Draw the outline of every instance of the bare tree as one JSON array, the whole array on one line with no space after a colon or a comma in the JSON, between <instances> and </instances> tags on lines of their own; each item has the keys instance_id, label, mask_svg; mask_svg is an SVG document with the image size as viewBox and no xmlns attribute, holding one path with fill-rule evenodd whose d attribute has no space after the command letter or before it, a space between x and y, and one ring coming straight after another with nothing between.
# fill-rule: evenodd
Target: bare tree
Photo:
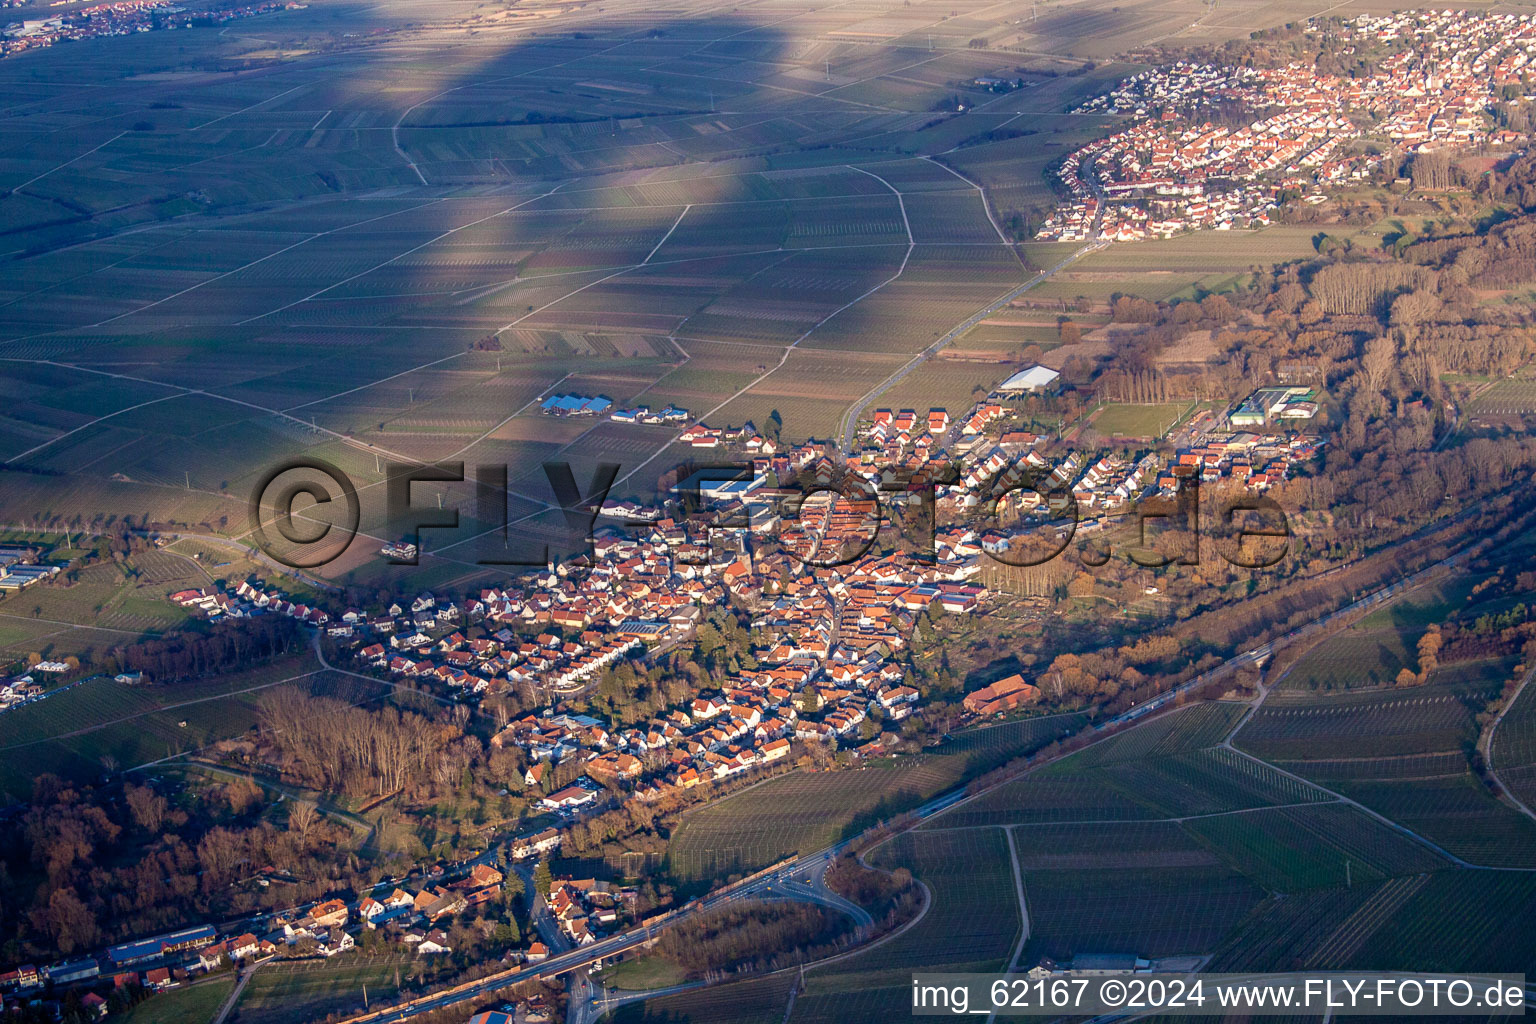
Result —
<instances>
[{"instance_id":1,"label":"bare tree","mask_svg":"<svg viewBox=\"0 0 1536 1024\"><path fill-rule=\"evenodd\" d=\"M302 843L307 845L310 834L317 822L319 816L317 807L314 802L301 800L293 803L290 808L287 822L289 830L296 833Z\"/></svg>"}]
</instances>

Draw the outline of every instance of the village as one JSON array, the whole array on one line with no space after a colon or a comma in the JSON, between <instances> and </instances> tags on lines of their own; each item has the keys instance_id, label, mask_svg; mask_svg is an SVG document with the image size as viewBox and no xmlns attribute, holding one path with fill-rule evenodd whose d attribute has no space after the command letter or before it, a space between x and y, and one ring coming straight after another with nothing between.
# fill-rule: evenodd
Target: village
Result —
<instances>
[{"instance_id":1,"label":"village","mask_svg":"<svg viewBox=\"0 0 1536 1024\"><path fill-rule=\"evenodd\" d=\"M877 409L859 426L856 450L840 455L826 442L775 446L751 428L688 427L681 438L724 447L741 460L741 473L680 480L673 499L656 508L618 500L604 504L588 554L461 597L423 593L376 610L321 608L255 579L176 592L170 600L210 621L277 614L300 621L362 672L470 704L513 691L527 710L493 732L491 748L517 751L535 819L448 878L440 865L415 888L390 882L355 900L335 898L243 923L238 931L205 924L41 968L26 965L0 976L0 990L25 994L46 986L113 986L158 993L186 984L200 973L272 958L328 958L354 950L365 932L421 958L450 953L449 922L503 897L506 880L496 858L521 870L560 851L567 828L623 799L649 802L756 771L787 769L817 749L853 762L890 751L924 701L902 660L922 616L975 615L1000 598L978 582L984 559L1005 558L1019 532L1064 520L1062 507L1045 495L1071 494L1078 529L1092 532L1149 494L1173 495L1192 478L1262 492L1316 454L1322 441L1289 428L1316 415L1320 396L1312 387L1265 387L1220 414L1202 409L1172 433L1175 449L1090 454L1020 426L1017 401L1058 387L1059 372L1037 364L1021 369L958 417L945 410ZM612 671L696 642L716 609L734 605L750 618L746 643L717 684L684 695L647 719L612 718L582 704ZM634 893L593 879L551 880L541 939L504 954L510 963L536 963L552 954L546 939L568 949L596 942L635 921ZM898 507L929 486L941 514L930 558L871 548L880 520L876 494ZM964 694L960 707L974 720L1031 711L1044 701L1041 689L1016 673ZM50 693L35 679L54 668L43 662L8 684L3 700L41 700ZM951 460L961 468L949 483L931 483ZM152 680L127 672L117 682L136 686Z\"/></svg>"},{"instance_id":2,"label":"village","mask_svg":"<svg viewBox=\"0 0 1536 1024\"><path fill-rule=\"evenodd\" d=\"M290 0L269 0L263 3L193 11L166 0L116 0L75 9L52 18L9 23L0 35L0 57L51 46L63 41L126 35L160 29L186 28L194 24L217 24L286 9L301 9L307 5Z\"/></svg>"},{"instance_id":3,"label":"village","mask_svg":"<svg viewBox=\"0 0 1536 1024\"><path fill-rule=\"evenodd\" d=\"M439 866L416 888L386 881L358 899L327 898L301 908L247 919L234 925L201 924L107 948L94 956L81 956L45 966L25 964L0 974L0 994L24 998L47 987L91 989L79 997L81 1007L97 1016L108 1016L108 999L100 993L105 982L112 991L151 995L178 989L210 973L264 964L276 960L323 960L356 950L365 934L421 958L442 957L454 951L446 930L454 920L484 908L499 908L506 897L525 893L522 881L514 877L511 886L491 856L483 856L449 873ZM635 920L635 890L590 878L551 880L548 896L534 920L555 929L556 951L592 944L598 936ZM503 953L502 964L538 964L552 955L551 947L536 936L529 943ZM535 1024L541 1017L542 1004L536 996L521 1005L522 1020Z\"/></svg>"},{"instance_id":4,"label":"village","mask_svg":"<svg viewBox=\"0 0 1536 1024\"><path fill-rule=\"evenodd\" d=\"M1298 63L1277 68L1223 67L1181 62L1143 72L1081 105L1077 112L1133 116L1132 126L1083 146L1063 160L1057 176L1065 196L1036 237L1056 241L1129 241L1196 230L1262 227L1287 193L1306 202L1323 202L1326 190L1380 179L1389 155L1520 144L1521 134L1498 127L1491 113L1506 86L1520 87L1536 45L1536 21L1528 14L1490 14L1444 11L1359 16L1336 26L1314 20L1307 33L1331 32L1342 54L1385 49L1371 75L1344 79ZM1235 107L1254 116L1247 124L1217 118L1218 109Z\"/></svg>"}]
</instances>

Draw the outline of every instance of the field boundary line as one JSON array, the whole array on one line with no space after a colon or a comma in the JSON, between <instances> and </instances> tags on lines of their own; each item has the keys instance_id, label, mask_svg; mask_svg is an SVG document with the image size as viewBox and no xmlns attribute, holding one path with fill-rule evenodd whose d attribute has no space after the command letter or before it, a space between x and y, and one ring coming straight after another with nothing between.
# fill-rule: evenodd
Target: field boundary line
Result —
<instances>
[{"instance_id":1,"label":"field boundary line","mask_svg":"<svg viewBox=\"0 0 1536 1024\"><path fill-rule=\"evenodd\" d=\"M1536 821L1536 815L1528 805L1498 776L1494 760L1494 752L1497 730L1507 714L1515 705L1531 680L1536 674L1536 667L1532 667L1524 676L1514 692L1496 717L1489 730L1485 755L1485 761L1489 774L1505 796L1521 811L1528 817Z\"/></svg>"},{"instance_id":2,"label":"field boundary line","mask_svg":"<svg viewBox=\"0 0 1536 1024\"><path fill-rule=\"evenodd\" d=\"M1020 829L1085 826L1130 826L1160 824L1181 824L1185 822L1279 810L1322 807L1344 802L1337 799L1290 802L1171 817L1150 818L1098 819L1080 819L959 825L930 828L919 827L916 831L926 834L978 831L1000 828L1009 830Z\"/></svg>"},{"instance_id":3,"label":"field boundary line","mask_svg":"<svg viewBox=\"0 0 1536 1024\"><path fill-rule=\"evenodd\" d=\"M642 261L641 265L649 264L649 262L672 235L683 220L692 207L691 203L685 206L672 225L657 244L653 247Z\"/></svg>"},{"instance_id":4,"label":"field boundary line","mask_svg":"<svg viewBox=\"0 0 1536 1024\"><path fill-rule=\"evenodd\" d=\"M1536 872L1536 867L1493 866L1476 864L1451 853L1431 840L1399 822L1385 816L1356 800L1250 754L1235 747L1230 747L1241 757L1269 767L1293 779L1332 795L1338 800L1359 810L1396 831L1416 841L1443 857L1458 867L1471 870L1505 871L1512 872Z\"/></svg>"},{"instance_id":5,"label":"field boundary line","mask_svg":"<svg viewBox=\"0 0 1536 1024\"><path fill-rule=\"evenodd\" d=\"M72 731L0 747L0 751L10 751L49 742L77 737L106 728L158 713L251 693L303 679L322 673L326 669L320 668L312 671L239 690L194 699L148 709L137 713L80 728Z\"/></svg>"},{"instance_id":6,"label":"field boundary line","mask_svg":"<svg viewBox=\"0 0 1536 1024\"><path fill-rule=\"evenodd\" d=\"M831 320L893 282L904 273L915 247L902 195L896 188L880 176L848 163L844 166L879 180L896 195L908 236L907 251L895 273L820 319L785 348L778 363L715 406L694 420L701 423L751 390L785 366L790 356L804 340ZM670 441L644 462L615 481L615 486L622 485L662 455L672 445Z\"/></svg>"},{"instance_id":7,"label":"field boundary line","mask_svg":"<svg viewBox=\"0 0 1536 1024\"><path fill-rule=\"evenodd\" d=\"M551 189L543 193L527 198L496 212L454 227L369 268L334 282L303 297L262 313L236 322L234 326L243 326L310 301L330 291L373 273L403 258L444 240L454 234L506 215L528 204L553 194L557 190ZM303 408L317 403L312 402L295 408Z\"/></svg>"},{"instance_id":8,"label":"field boundary line","mask_svg":"<svg viewBox=\"0 0 1536 1024\"><path fill-rule=\"evenodd\" d=\"M1027 270L1015 244L1010 242L1004 234L993 213L991 203L983 187L934 155L927 155L922 159L940 167L969 185L980 195L985 213L1000 241L1011 250L1020 266Z\"/></svg>"},{"instance_id":9,"label":"field boundary line","mask_svg":"<svg viewBox=\"0 0 1536 1024\"><path fill-rule=\"evenodd\" d=\"M101 150L127 133L125 130L89 150L51 168L16 186L12 187L7 191L16 193L53 173Z\"/></svg>"},{"instance_id":10,"label":"field boundary line","mask_svg":"<svg viewBox=\"0 0 1536 1024\"><path fill-rule=\"evenodd\" d=\"M997 826L1003 830L1009 852L1010 866L1017 895L1020 920L1020 935L1010 958L1004 970L1004 974L1013 974L1017 967L1031 933L1026 896L1017 847L1012 828L1008 826ZM988 1016L988 1022L995 1020L996 1012L995 1007Z\"/></svg>"}]
</instances>

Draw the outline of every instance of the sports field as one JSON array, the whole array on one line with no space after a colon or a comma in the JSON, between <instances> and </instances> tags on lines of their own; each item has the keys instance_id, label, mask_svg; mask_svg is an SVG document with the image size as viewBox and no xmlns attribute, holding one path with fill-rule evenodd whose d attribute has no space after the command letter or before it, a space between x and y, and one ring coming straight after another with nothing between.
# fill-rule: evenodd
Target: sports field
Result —
<instances>
[{"instance_id":1,"label":"sports field","mask_svg":"<svg viewBox=\"0 0 1536 1024\"><path fill-rule=\"evenodd\" d=\"M1104 405L1089 421L1093 429L1103 437L1148 440L1160 437L1172 427L1189 408L1188 403L1131 404L1116 404Z\"/></svg>"}]
</instances>

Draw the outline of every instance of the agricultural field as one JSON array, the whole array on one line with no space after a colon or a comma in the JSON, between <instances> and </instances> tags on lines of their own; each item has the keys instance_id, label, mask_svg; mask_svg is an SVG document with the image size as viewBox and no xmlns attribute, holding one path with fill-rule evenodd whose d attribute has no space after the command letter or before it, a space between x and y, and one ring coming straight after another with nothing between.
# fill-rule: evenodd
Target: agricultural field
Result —
<instances>
[{"instance_id":1,"label":"agricultural field","mask_svg":"<svg viewBox=\"0 0 1536 1024\"><path fill-rule=\"evenodd\" d=\"M246 733L258 720L258 702L264 690L283 684L306 686L314 692L364 699L377 696L382 689L352 678L318 671L312 658L306 656L277 661L257 669L181 684L130 687L100 676L60 690L39 701L0 714L0 792L18 796L30 791L31 780L44 771L66 778L86 779L98 776L109 759L121 770L143 765Z\"/></svg>"},{"instance_id":2,"label":"agricultural field","mask_svg":"<svg viewBox=\"0 0 1536 1024\"><path fill-rule=\"evenodd\" d=\"M127 1024L210 1024L229 996L235 983L233 975L205 980L194 985L156 995L135 1006L121 1018Z\"/></svg>"},{"instance_id":3,"label":"agricultural field","mask_svg":"<svg viewBox=\"0 0 1536 1024\"><path fill-rule=\"evenodd\" d=\"M1500 420L1513 419L1518 420L1536 413L1536 380L1521 378L1509 378L1494 381L1486 387L1479 390L1471 404L1469 411L1475 419Z\"/></svg>"},{"instance_id":4,"label":"agricultural field","mask_svg":"<svg viewBox=\"0 0 1536 1024\"><path fill-rule=\"evenodd\" d=\"M413 959L399 954L372 956L354 953L332 961L316 960L269 964L256 972L246 986L228 1020L242 1024L301 1024L341 1010L362 1009L363 989L366 985L370 1000L390 1000L399 990L399 980L409 974Z\"/></svg>"},{"instance_id":5,"label":"agricultural field","mask_svg":"<svg viewBox=\"0 0 1536 1024\"><path fill-rule=\"evenodd\" d=\"M1288 764L1314 760L1387 758L1462 751L1475 736L1475 716L1502 685L1503 679L1473 679L1372 692L1362 691L1318 697L1273 697L1240 729L1236 745L1259 757Z\"/></svg>"},{"instance_id":6,"label":"agricultural field","mask_svg":"<svg viewBox=\"0 0 1536 1024\"><path fill-rule=\"evenodd\" d=\"M1536 689L1527 684L1508 711L1495 732L1490 759L1502 783L1519 799L1529 807L1536 806Z\"/></svg>"},{"instance_id":7,"label":"agricultural field","mask_svg":"<svg viewBox=\"0 0 1536 1024\"><path fill-rule=\"evenodd\" d=\"M1536 822L1496 797L1473 771L1469 758L1477 733L1476 716L1499 691L1512 666L1501 663L1500 672L1470 673L1460 680L1377 692L1361 691L1308 698L1285 696L1270 701L1241 728L1234 742L1252 755L1270 760L1350 798L1419 835L1449 855L1477 866L1525 866L1536 853Z\"/></svg>"},{"instance_id":8,"label":"agricultural field","mask_svg":"<svg viewBox=\"0 0 1536 1024\"><path fill-rule=\"evenodd\" d=\"M1303 807L1288 807L1194 819L1184 823L1185 828L1216 854L1269 891L1285 893L1379 881L1389 877L1416 874L1445 867L1449 863L1423 846L1359 811L1339 802Z\"/></svg>"},{"instance_id":9,"label":"agricultural field","mask_svg":"<svg viewBox=\"0 0 1536 1024\"><path fill-rule=\"evenodd\" d=\"M1216 702L1197 705L1155 719L946 811L925 823L914 835L963 836L1011 831L1031 910L1030 954L1069 958L1075 951L1134 950L1145 956L1214 952L1237 963L1281 963L1265 958L1312 943L1323 957L1353 955L1358 943L1329 937L1370 901L1355 895L1373 891L1383 894L1365 913L1378 913L1398 893L1405 900L1430 876L1472 874L1453 868L1453 855L1495 864L1529 862L1528 820L1449 783L1372 783L1328 781L1342 792L1420 834L1428 843L1266 763L1220 745L1246 706ZM1376 708L1363 692L1310 703L1348 706L1339 716L1294 716L1267 706L1237 736L1258 724L1261 733L1292 729L1297 718L1339 719L1338 734L1355 737L1379 727L1341 724L1360 714L1387 715L1384 733L1431 746L1464 723L1442 707L1476 685L1431 687L1428 702ZM1322 923L1288 913L1296 903L1327 909ZM1321 732L1298 742L1319 743Z\"/></svg>"},{"instance_id":10,"label":"agricultural field","mask_svg":"<svg viewBox=\"0 0 1536 1024\"><path fill-rule=\"evenodd\" d=\"M71 574L0 597L0 662L34 653L43 658L96 655L148 633L164 632L188 621L187 612L167 600L168 595L182 589L207 585L211 580L198 561L166 550L143 552L122 563L99 562ZM44 560L62 562L68 551Z\"/></svg>"},{"instance_id":11,"label":"agricultural field","mask_svg":"<svg viewBox=\"0 0 1536 1024\"><path fill-rule=\"evenodd\" d=\"M879 867L907 866L928 889L934 902L917 926L875 949L806 973L806 990L796 1001L791 1021L831 1024L851 1020L887 1020L910 1011L911 974L914 970L995 971L1005 964L1019 938L1018 899L1006 840L998 829L941 833L910 832L880 847L869 859Z\"/></svg>"},{"instance_id":12,"label":"agricultural field","mask_svg":"<svg viewBox=\"0 0 1536 1024\"><path fill-rule=\"evenodd\" d=\"M927 829L979 826L1162 819L1327 799L1326 794L1236 752L1217 746L1245 711L1245 705L1232 702L1208 702L1190 706L1142 724L959 805L922 826Z\"/></svg>"},{"instance_id":13,"label":"agricultural field","mask_svg":"<svg viewBox=\"0 0 1536 1024\"><path fill-rule=\"evenodd\" d=\"M1485 576L1459 574L1374 611L1349 628L1325 640L1304 654L1279 681L1281 691L1330 691L1392 684L1401 668L1418 669L1413 650L1428 625L1456 614L1464 620L1480 615L1485 603L1475 599L1471 591ZM1466 667L1459 665L1455 671L1448 666L1441 675L1450 676Z\"/></svg>"},{"instance_id":14,"label":"agricultural field","mask_svg":"<svg viewBox=\"0 0 1536 1024\"><path fill-rule=\"evenodd\" d=\"M1028 872L1024 877L1032 925L1029 956L1068 958L1074 953L1113 949L1133 949L1143 956L1163 956L1203 952L1212 947L1241 921L1260 898L1261 893L1251 882L1222 865L1210 867L1181 866L1176 868L1117 871L1070 869Z\"/></svg>"},{"instance_id":15,"label":"agricultural field","mask_svg":"<svg viewBox=\"0 0 1536 1024\"><path fill-rule=\"evenodd\" d=\"M1533 905L1536 889L1530 873L1453 870L1444 870L1367 885L1327 889L1269 900L1237 931L1212 960L1211 971L1382 969L1432 971L1475 962L1490 971L1529 972L1533 963Z\"/></svg>"},{"instance_id":16,"label":"agricultural field","mask_svg":"<svg viewBox=\"0 0 1536 1024\"><path fill-rule=\"evenodd\" d=\"M877 821L910 808L972 775L1034 750L1080 727L1084 720L1075 714L1026 719L958 733L950 742L931 751L851 770L820 772L800 771L755 785L742 792L687 814L668 845L670 873L681 880L696 881L751 871L788 856L822 848Z\"/></svg>"},{"instance_id":17,"label":"agricultural field","mask_svg":"<svg viewBox=\"0 0 1536 1024\"><path fill-rule=\"evenodd\" d=\"M621 1007L601 1018L603 1024L674 1024L685 1021L691 1024L780 1024L784 1017L795 976L792 971L765 977L679 993Z\"/></svg>"}]
</instances>

